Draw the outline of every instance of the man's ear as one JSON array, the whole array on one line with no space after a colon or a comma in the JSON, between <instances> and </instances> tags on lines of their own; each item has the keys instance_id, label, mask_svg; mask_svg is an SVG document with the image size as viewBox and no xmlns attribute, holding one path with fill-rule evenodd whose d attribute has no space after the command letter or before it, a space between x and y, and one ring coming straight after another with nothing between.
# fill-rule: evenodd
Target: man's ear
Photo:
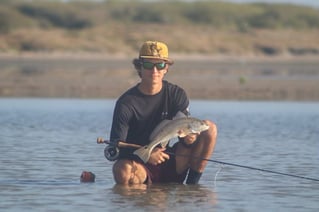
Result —
<instances>
[{"instance_id":1,"label":"man's ear","mask_svg":"<svg viewBox=\"0 0 319 212\"><path fill-rule=\"evenodd\" d=\"M164 76L167 72L168 74L169 66L168 64L166 69L165 67L165 71Z\"/></svg>"}]
</instances>

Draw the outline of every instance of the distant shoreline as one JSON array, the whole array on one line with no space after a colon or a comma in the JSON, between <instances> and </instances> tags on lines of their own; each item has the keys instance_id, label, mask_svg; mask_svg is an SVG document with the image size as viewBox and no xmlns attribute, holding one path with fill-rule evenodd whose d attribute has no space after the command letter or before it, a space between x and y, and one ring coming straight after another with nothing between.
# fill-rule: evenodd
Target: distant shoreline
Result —
<instances>
[{"instance_id":1,"label":"distant shoreline","mask_svg":"<svg viewBox=\"0 0 319 212\"><path fill-rule=\"evenodd\" d=\"M191 60L198 61L202 60L223 61L242 61L265 62L275 62L279 61L288 62L294 61L299 62L315 61L319 61L319 55L315 54L298 55L284 54L271 56L263 55L233 55L211 54L190 54L170 53L169 57L175 60ZM82 52L78 53L66 52L30 52L10 53L6 53L0 52L0 60L21 59L31 59L42 60L40 59L65 60L69 59L78 60L126 60L131 60L139 55L128 54L124 54L90 53Z\"/></svg>"},{"instance_id":2,"label":"distant shoreline","mask_svg":"<svg viewBox=\"0 0 319 212\"><path fill-rule=\"evenodd\" d=\"M280 57L238 57L203 55L183 55L171 54L170 57L174 59L175 63L170 69L166 77L167 80L184 88L191 99L222 100L251 100L282 101L319 101L319 57L294 57L290 56ZM56 54L22 54L16 55L0 54L0 97L34 97L57 98L116 98L130 87L135 85L139 80L131 62L135 56L91 54Z\"/></svg>"}]
</instances>

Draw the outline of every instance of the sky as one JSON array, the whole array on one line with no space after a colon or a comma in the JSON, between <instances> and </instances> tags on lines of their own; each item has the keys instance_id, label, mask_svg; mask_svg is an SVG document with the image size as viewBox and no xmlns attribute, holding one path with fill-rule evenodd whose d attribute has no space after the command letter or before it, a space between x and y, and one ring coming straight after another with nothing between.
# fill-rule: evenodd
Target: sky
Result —
<instances>
[{"instance_id":1,"label":"sky","mask_svg":"<svg viewBox=\"0 0 319 212\"><path fill-rule=\"evenodd\" d=\"M226 1L234 2L238 3L253 2L257 2L274 3L288 3L300 5L304 5L314 7L319 8L319 0L223 0Z\"/></svg>"},{"instance_id":2,"label":"sky","mask_svg":"<svg viewBox=\"0 0 319 212\"><path fill-rule=\"evenodd\" d=\"M238 3L258 2L271 3L289 3L299 5L303 5L312 7L317 8L319 9L319 0L220 0L218 1L226 1ZM182 0L180 1L192 2L197 1L201 1L199 0ZM86 0L89 1L106 1L104 0ZM161 1L159 0L143 0L146 1ZM69 0L61 0L64 1L71 1ZM77 0L72 0L75 1ZM216 0L217 2L218 0Z\"/></svg>"}]
</instances>

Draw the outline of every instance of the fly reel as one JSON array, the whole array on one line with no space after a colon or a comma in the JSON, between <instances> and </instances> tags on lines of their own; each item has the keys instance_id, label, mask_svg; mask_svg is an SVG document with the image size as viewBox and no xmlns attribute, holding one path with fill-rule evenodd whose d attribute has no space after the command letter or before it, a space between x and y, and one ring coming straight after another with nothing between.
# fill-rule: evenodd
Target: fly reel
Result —
<instances>
[{"instance_id":1,"label":"fly reel","mask_svg":"<svg viewBox=\"0 0 319 212\"><path fill-rule=\"evenodd\" d=\"M111 145L109 145L105 147L104 151L104 155L106 159L110 161L114 161L118 159L119 155L119 148L115 146Z\"/></svg>"}]
</instances>

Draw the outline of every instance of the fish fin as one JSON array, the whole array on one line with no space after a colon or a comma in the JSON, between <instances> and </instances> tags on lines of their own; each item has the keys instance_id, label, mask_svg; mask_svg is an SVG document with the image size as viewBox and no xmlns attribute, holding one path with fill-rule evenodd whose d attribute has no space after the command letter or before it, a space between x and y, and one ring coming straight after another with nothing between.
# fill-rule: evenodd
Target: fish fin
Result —
<instances>
[{"instance_id":1,"label":"fish fin","mask_svg":"<svg viewBox=\"0 0 319 212\"><path fill-rule=\"evenodd\" d=\"M134 151L133 154L138 156L144 163L147 163L150 157L150 149L149 151L148 146L144 146Z\"/></svg>"},{"instance_id":2,"label":"fish fin","mask_svg":"<svg viewBox=\"0 0 319 212\"><path fill-rule=\"evenodd\" d=\"M154 129L151 134L149 138L149 140L152 140L150 141L154 140L155 135L157 135L161 129L165 126L170 122L172 121L170 120L164 119L166 120L161 121Z\"/></svg>"},{"instance_id":3,"label":"fish fin","mask_svg":"<svg viewBox=\"0 0 319 212\"><path fill-rule=\"evenodd\" d=\"M165 148L169 142L169 140L165 141L160 143L162 148Z\"/></svg>"},{"instance_id":4,"label":"fish fin","mask_svg":"<svg viewBox=\"0 0 319 212\"><path fill-rule=\"evenodd\" d=\"M201 133L195 130L191 130L190 134L199 134Z\"/></svg>"},{"instance_id":5,"label":"fish fin","mask_svg":"<svg viewBox=\"0 0 319 212\"><path fill-rule=\"evenodd\" d=\"M173 118L173 120L181 118L183 118L188 117L182 112L180 111L179 110Z\"/></svg>"}]
</instances>

